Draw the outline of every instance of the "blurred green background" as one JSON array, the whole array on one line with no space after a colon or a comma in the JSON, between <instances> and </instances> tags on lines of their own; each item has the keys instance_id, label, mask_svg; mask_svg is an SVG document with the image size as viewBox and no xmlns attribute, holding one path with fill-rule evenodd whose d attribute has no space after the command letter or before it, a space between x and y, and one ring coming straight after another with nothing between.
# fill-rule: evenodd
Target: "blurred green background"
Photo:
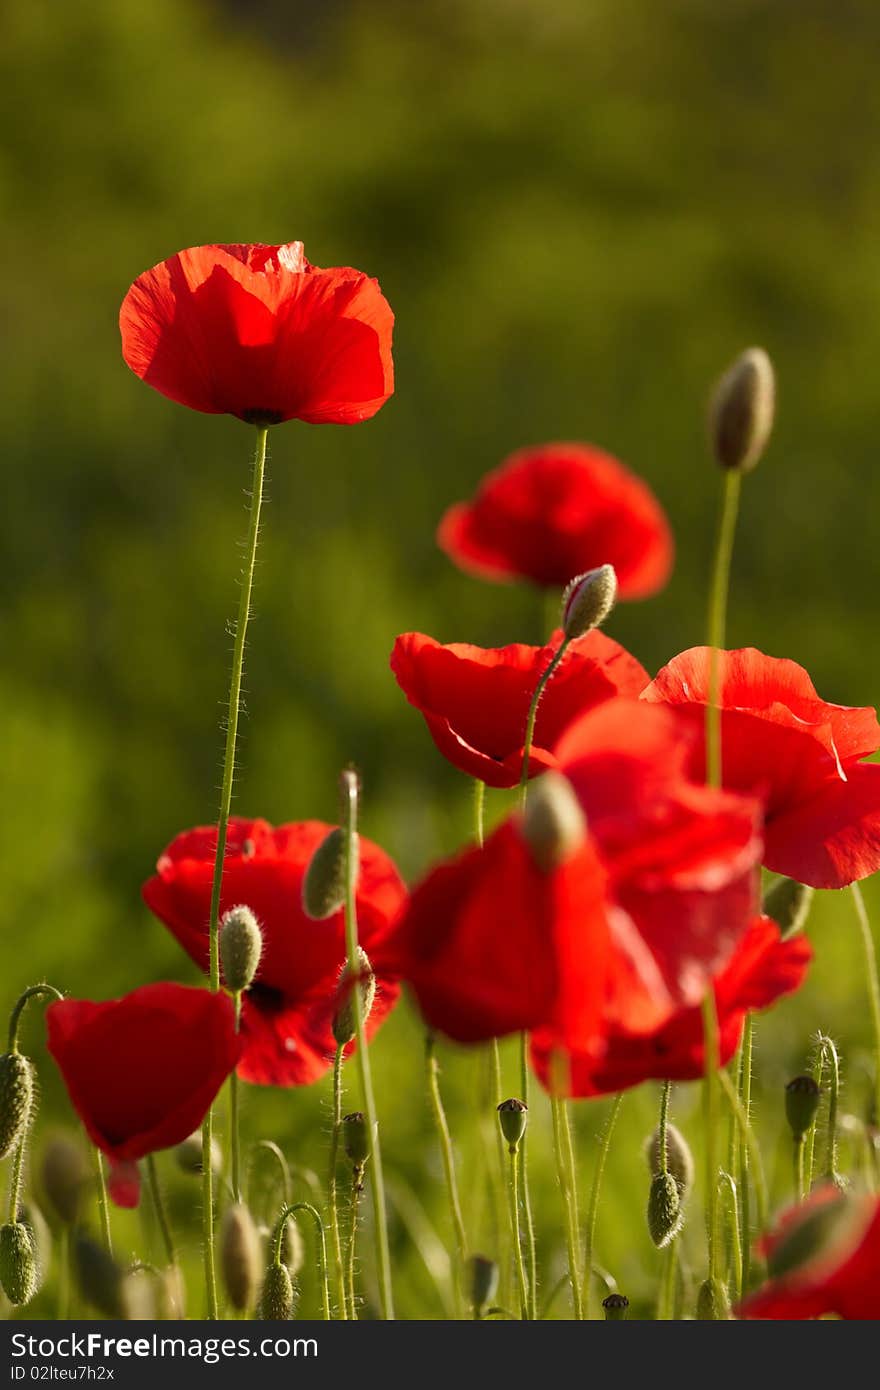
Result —
<instances>
[{"instance_id":1,"label":"blurred green background","mask_svg":"<svg viewBox=\"0 0 880 1390\"><path fill-rule=\"evenodd\" d=\"M387 671L393 637L406 628L487 645L539 638L543 607L533 590L483 585L456 572L432 543L438 516L514 447L558 437L594 440L647 477L670 513L679 549L673 582L655 601L618 609L609 628L652 669L700 638L719 480L706 458L703 409L710 381L744 345L759 341L773 354L780 381L778 426L767 459L745 488L729 639L802 661L825 698L861 705L880 699L880 655L875 638L880 227L880 12L872 0L371 0L332 3L7 0L0 15L0 141L3 502L2 693L2 975L6 1004L38 977L78 994L113 995L151 978L194 979L191 965L140 903L139 886L174 833L215 816L229 644L251 435L233 419L192 415L144 387L122 365L115 316L131 279L180 247L215 241L302 241L318 265L351 264L377 275L396 312L397 395L372 423L356 429L288 427L273 432L270 487L246 680L248 705L235 807L274 820L334 816L337 769L354 758L366 781L365 827L412 876L467 835L469 787L440 757ZM846 1051L847 1106L864 1109L869 1025L850 899L824 894L811 919L817 960L809 986L758 1027L762 1125L770 1157L778 1150L781 1082L804 1065L813 1029L831 1030ZM402 1007L374 1047L389 1168L445 1242L450 1234L421 1080L421 1030ZM634 1300L648 1299L660 1265L644 1231L641 1138L654 1122L656 1087L628 1096L612 1154L598 1255ZM247 1096L250 1132L283 1138L293 1157L323 1172L328 1087ZM473 1244L491 1242L470 1134L478 1061L446 1050L444 1082L461 1151ZM533 1115L533 1166L547 1288L564 1264L559 1206L550 1165L547 1113L539 1102ZM397 1216L395 1266L401 1313L433 1318L443 1301ZM603 1105L579 1106L581 1183L588 1181ZM44 1127L69 1115L53 1069L43 1065ZM174 1205L195 1258L192 1194L174 1178ZM682 1087L673 1110L697 1136L698 1094ZM31 1020L26 1043L39 1056L41 1028ZM701 1259L700 1220L691 1220L694 1259ZM136 1223L123 1218L123 1242L138 1243Z\"/></svg>"}]
</instances>

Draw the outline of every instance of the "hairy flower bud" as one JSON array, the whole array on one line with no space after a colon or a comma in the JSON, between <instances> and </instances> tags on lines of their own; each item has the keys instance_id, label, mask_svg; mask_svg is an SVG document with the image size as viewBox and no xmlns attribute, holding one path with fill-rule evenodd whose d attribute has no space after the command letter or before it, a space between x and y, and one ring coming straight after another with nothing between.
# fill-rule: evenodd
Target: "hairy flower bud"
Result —
<instances>
[{"instance_id":1,"label":"hairy flower bud","mask_svg":"<svg viewBox=\"0 0 880 1390\"><path fill-rule=\"evenodd\" d=\"M33 1067L31 1062L16 1050L0 1055L0 1159L5 1158L15 1147L27 1126L33 1095Z\"/></svg>"},{"instance_id":2,"label":"hairy flower bud","mask_svg":"<svg viewBox=\"0 0 880 1390\"><path fill-rule=\"evenodd\" d=\"M813 1076L807 1074L796 1077L785 1086L785 1104L786 1114L793 1136L797 1140L803 1139L816 1118L821 1098L820 1086Z\"/></svg>"},{"instance_id":3,"label":"hairy flower bud","mask_svg":"<svg viewBox=\"0 0 880 1390\"><path fill-rule=\"evenodd\" d=\"M197 1131L174 1147L173 1152L177 1165L183 1172L192 1175L200 1175L203 1171L203 1144L201 1131ZM212 1137L211 1146L211 1164L213 1175L219 1175L223 1168L223 1159L222 1150L216 1139Z\"/></svg>"},{"instance_id":4,"label":"hairy flower bud","mask_svg":"<svg viewBox=\"0 0 880 1390\"><path fill-rule=\"evenodd\" d=\"M542 871L549 873L571 858L583 844L586 834L586 819L570 782L560 773L548 771L536 781L530 791L523 816L523 834L535 862Z\"/></svg>"},{"instance_id":5,"label":"hairy flower bud","mask_svg":"<svg viewBox=\"0 0 880 1390\"><path fill-rule=\"evenodd\" d=\"M741 354L720 379L713 394L710 409L710 431L712 446L717 462L724 468L746 473L755 467L766 447L772 428L775 409L775 378L772 363L767 353L762 348L750 348Z\"/></svg>"},{"instance_id":6,"label":"hairy flower bud","mask_svg":"<svg viewBox=\"0 0 880 1390\"><path fill-rule=\"evenodd\" d=\"M783 940L787 939L803 929L810 911L814 894L814 889L795 880L782 877L768 890L763 901L763 912L778 924Z\"/></svg>"},{"instance_id":7,"label":"hairy flower bud","mask_svg":"<svg viewBox=\"0 0 880 1390\"><path fill-rule=\"evenodd\" d=\"M471 1305L478 1314L495 1298L499 1281L499 1267L494 1260L476 1253L467 1261L467 1284Z\"/></svg>"},{"instance_id":8,"label":"hairy flower bud","mask_svg":"<svg viewBox=\"0 0 880 1390\"><path fill-rule=\"evenodd\" d=\"M666 1132L666 1168L677 1184L682 1200L693 1185L695 1171L693 1157L688 1143L678 1128L671 1123L667 1123ZM660 1152L660 1132L658 1127L646 1142L646 1156L651 1174L656 1177L663 1171Z\"/></svg>"},{"instance_id":9,"label":"hairy flower bud","mask_svg":"<svg viewBox=\"0 0 880 1390\"><path fill-rule=\"evenodd\" d=\"M29 1302L36 1293L39 1281L37 1263L32 1232L29 1227L20 1221L5 1223L0 1229L0 1286L13 1306L20 1306Z\"/></svg>"},{"instance_id":10,"label":"hairy flower bud","mask_svg":"<svg viewBox=\"0 0 880 1390\"><path fill-rule=\"evenodd\" d=\"M563 598L562 628L566 638L571 640L581 637L605 621L615 604L618 586L616 572L612 565L606 564L573 578L564 591Z\"/></svg>"},{"instance_id":11,"label":"hairy flower bud","mask_svg":"<svg viewBox=\"0 0 880 1390\"><path fill-rule=\"evenodd\" d=\"M618 1293L612 1293L605 1298L602 1305L605 1312L605 1320L625 1320L628 1316L629 1300L625 1295Z\"/></svg>"},{"instance_id":12,"label":"hairy flower bud","mask_svg":"<svg viewBox=\"0 0 880 1390\"><path fill-rule=\"evenodd\" d=\"M304 875L302 890L302 905L307 916L316 920L322 920L336 913L344 904L346 896L346 859L345 831L338 827L331 830L315 851ZM355 836L354 848L356 876L358 868L358 842Z\"/></svg>"},{"instance_id":13,"label":"hairy flower bud","mask_svg":"<svg viewBox=\"0 0 880 1390\"><path fill-rule=\"evenodd\" d=\"M345 1153L354 1166L361 1167L365 1164L369 1156L371 1148L369 1129L365 1116L362 1112L352 1112L342 1117L342 1140Z\"/></svg>"},{"instance_id":14,"label":"hairy flower bud","mask_svg":"<svg viewBox=\"0 0 880 1390\"><path fill-rule=\"evenodd\" d=\"M728 1296L724 1285L716 1278L707 1278L701 1285L698 1292L696 1315L697 1320L728 1320L730 1316L730 1306Z\"/></svg>"},{"instance_id":15,"label":"hairy flower bud","mask_svg":"<svg viewBox=\"0 0 880 1390\"><path fill-rule=\"evenodd\" d=\"M332 1030L337 1046L344 1047L356 1037L356 1025L354 999L354 989L350 967L347 963L341 971L337 985L335 1009L332 1021ZM357 952L359 965L357 986L360 990L362 1019L365 1024L372 1008L376 992L376 981L367 953L358 945Z\"/></svg>"},{"instance_id":16,"label":"hairy flower bud","mask_svg":"<svg viewBox=\"0 0 880 1390\"><path fill-rule=\"evenodd\" d=\"M234 994L248 989L256 974L262 951L262 937L257 918L247 905L238 905L225 913L220 923L219 947L223 978L226 988Z\"/></svg>"},{"instance_id":17,"label":"hairy flower bud","mask_svg":"<svg viewBox=\"0 0 880 1390\"><path fill-rule=\"evenodd\" d=\"M528 1106L520 1100L515 1098L511 1098L502 1102L497 1106L497 1110L501 1131L511 1154L516 1152L526 1130L528 1118Z\"/></svg>"},{"instance_id":18,"label":"hairy flower bud","mask_svg":"<svg viewBox=\"0 0 880 1390\"><path fill-rule=\"evenodd\" d=\"M40 1167L41 1185L51 1207L64 1224L73 1225L79 1220L85 1198L89 1195L91 1184L91 1172L83 1149L78 1143L63 1135L57 1135L50 1140L44 1150Z\"/></svg>"},{"instance_id":19,"label":"hairy flower bud","mask_svg":"<svg viewBox=\"0 0 880 1390\"><path fill-rule=\"evenodd\" d=\"M672 1172L658 1173L652 1180L647 1207L647 1222L651 1238L656 1248L663 1248L669 1244L680 1231L683 1223L683 1213L680 1190Z\"/></svg>"},{"instance_id":20,"label":"hairy flower bud","mask_svg":"<svg viewBox=\"0 0 880 1390\"><path fill-rule=\"evenodd\" d=\"M252 1306L259 1287L261 1267L261 1255L259 1237L249 1210L242 1203L237 1203L227 1209L223 1218L220 1235L220 1261L224 1284L231 1304L237 1311L244 1311Z\"/></svg>"},{"instance_id":21,"label":"hairy flower bud","mask_svg":"<svg viewBox=\"0 0 880 1390\"><path fill-rule=\"evenodd\" d=\"M259 1315L260 1319L283 1321L290 1320L293 1316L295 1304L295 1289L289 1272L285 1265L272 1263L267 1269L261 1291L259 1305Z\"/></svg>"},{"instance_id":22,"label":"hairy flower bud","mask_svg":"<svg viewBox=\"0 0 880 1390\"><path fill-rule=\"evenodd\" d=\"M41 1210L34 1200L30 1199L20 1204L17 1219L29 1229L38 1269L40 1281L44 1281L50 1268L52 1251L52 1234Z\"/></svg>"}]
</instances>

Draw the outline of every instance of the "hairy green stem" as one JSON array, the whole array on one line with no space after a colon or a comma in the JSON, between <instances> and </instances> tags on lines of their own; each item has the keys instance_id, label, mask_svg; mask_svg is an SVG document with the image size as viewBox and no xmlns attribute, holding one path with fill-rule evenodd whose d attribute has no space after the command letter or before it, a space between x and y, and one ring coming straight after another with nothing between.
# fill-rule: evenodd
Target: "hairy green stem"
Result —
<instances>
[{"instance_id":1,"label":"hairy green stem","mask_svg":"<svg viewBox=\"0 0 880 1390\"><path fill-rule=\"evenodd\" d=\"M706 1213L708 1248L708 1271L710 1280L718 1278L718 1180L716 1076L718 1069L718 1024L714 991L710 985L702 1004L704 1051L704 1111L706 1174Z\"/></svg>"},{"instance_id":2,"label":"hairy green stem","mask_svg":"<svg viewBox=\"0 0 880 1390\"><path fill-rule=\"evenodd\" d=\"M874 1038L874 1123L880 1125L880 977L878 973L877 953L863 895L859 883L852 883L851 888L860 929L866 972L869 1002Z\"/></svg>"},{"instance_id":3,"label":"hairy green stem","mask_svg":"<svg viewBox=\"0 0 880 1390\"><path fill-rule=\"evenodd\" d=\"M93 1145L92 1149L96 1180L98 1205L104 1242L108 1252L112 1253L112 1241L109 1217L109 1208L104 1169L103 1158L100 1150Z\"/></svg>"},{"instance_id":4,"label":"hairy green stem","mask_svg":"<svg viewBox=\"0 0 880 1390\"><path fill-rule=\"evenodd\" d=\"M175 1245L166 1207L159 1182L156 1162L154 1154L150 1153L146 1159L146 1164L149 1189L168 1264L173 1267L177 1260Z\"/></svg>"},{"instance_id":5,"label":"hairy green stem","mask_svg":"<svg viewBox=\"0 0 880 1390\"><path fill-rule=\"evenodd\" d=\"M726 620L733 546L741 487L741 475L738 470L730 469L725 472L722 501L710 593L708 621L709 670L708 693L705 720L706 746L706 775L709 786L720 787L722 783L721 715L719 700L720 652L725 644Z\"/></svg>"},{"instance_id":6,"label":"hairy green stem","mask_svg":"<svg viewBox=\"0 0 880 1390\"><path fill-rule=\"evenodd\" d=\"M284 1231L287 1221L296 1215L297 1211L304 1211L311 1217L315 1225L319 1280L322 1296L322 1306L323 1320L330 1320L331 1316L326 1247L325 1228L320 1214L314 1206L305 1202L298 1202L284 1206L276 1225L272 1246L273 1263L280 1264Z\"/></svg>"},{"instance_id":7,"label":"hairy green stem","mask_svg":"<svg viewBox=\"0 0 880 1390\"><path fill-rule=\"evenodd\" d=\"M578 1236L575 1200L571 1189L572 1175L566 1150L571 1143L570 1132L567 1146L563 1131L567 1123L567 1114L564 1101L555 1095L551 1095L551 1106L554 1146L557 1176L564 1203L568 1262L568 1274L575 1320L582 1320L582 1309L578 1262Z\"/></svg>"},{"instance_id":8,"label":"hairy green stem","mask_svg":"<svg viewBox=\"0 0 880 1390\"><path fill-rule=\"evenodd\" d=\"M528 1175L527 1150L527 1133L522 1136L518 1148L519 1173L528 1247L530 1302L530 1315L533 1320L537 1319L538 1308L537 1301L537 1253L535 1229L531 1203ZM520 1097L527 1108L529 1103L530 1083L528 1063L528 1036L523 1032L520 1036Z\"/></svg>"},{"instance_id":9,"label":"hairy green stem","mask_svg":"<svg viewBox=\"0 0 880 1390\"><path fill-rule=\"evenodd\" d=\"M526 1273L523 1252L519 1210L520 1206L519 1181L520 1171L518 1160L518 1152L514 1149L510 1154L509 1170L510 1174L510 1219L516 1269L520 1294L521 1320L530 1320L531 1310L528 1279Z\"/></svg>"},{"instance_id":10,"label":"hairy green stem","mask_svg":"<svg viewBox=\"0 0 880 1390\"><path fill-rule=\"evenodd\" d=\"M531 701L528 713L524 743L523 761L520 781L519 792L521 805L525 806L529 776L530 757L538 708L543 693L550 679L562 660L569 645L569 639L565 637L538 682Z\"/></svg>"},{"instance_id":11,"label":"hairy green stem","mask_svg":"<svg viewBox=\"0 0 880 1390\"><path fill-rule=\"evenodd\" d=\"M328 1176L328 1206L335 1272L341 1319L348 1320L348 1303L346 1291L346 1276L343 1255L337 1193L337 1174L339 1147L342 1124L342 1072L344 1057L344 1047L337 1046L334 1057L333 1074L333 1107Z\"/></svg>"},{"instance_id":12,"label":"hairy green stem","mask_svg":"<svg viewBox=\"0 0 880 1390\"><path fill-rule=\"evenodd\" d=\"M18 1032L21 1016L26 1006L31 999L38 997L48 997L55 1001L63 1000L63 995L55 988L45 983L40 983L25 990L18 999L10 1015L8 1034L8 1051L13 1053L18 1051Z\"/></svg>"},{"instance_id":13,"label":"hairy green stem","mask_svg":"<svg viewBox=\"0 0 880 1390\"><path fill-rule=\"evenodd\" d=\"M750 1171L750 1151L745 1135L738 1132L738 1178L739 1184L740 1242L742 1258L742 1274L740 1288L740 1299L744 1297L749 1287L751 1252L750 1203L751 1176ZM738 1086L739 1099L748 1125L750 1128L752 1065L754 1028L752 1015L747 1013L744 1021L740 1055Z\"/></svg>"},{"instance_id":14,"label":"hairy green stem","mask_svg":"<svg viewBox=\"0 0 880 1390\"><path fill-rule=\"evenodd\" d=\"M622 1092L615 1097L600 1141L593 1178L587 1216L585 1252L582 1298L583 1316L588 1320L590 1316L593 1261L597 1216L603 1176L613 1132L623 1098Z\"/></svg>"},{"instance_id":15,"label":"hairy green stem","mask_svg":"<svg viewBox=\"0 0 880 1390\"><path fill-rule=\"evenodd\" d=\"M439 1084L439 1068L436 1056L436 1046L434 1036L428 1032L426 1039L425 1053L428 1093L440 1146L448 1201L456 1248L457 1262L456 1288L461 1289L467 1255L467 1242L457 1181L451 1136Z\"/></svg>"}]
</instances>

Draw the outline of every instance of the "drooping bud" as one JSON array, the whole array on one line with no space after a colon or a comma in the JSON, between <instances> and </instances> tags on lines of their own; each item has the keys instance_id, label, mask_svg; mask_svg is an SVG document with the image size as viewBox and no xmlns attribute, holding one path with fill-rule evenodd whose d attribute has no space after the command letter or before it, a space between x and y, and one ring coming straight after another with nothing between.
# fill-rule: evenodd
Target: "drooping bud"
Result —
<instances>
[{"instance_id":1,"label":"drooping bud","mask_svg":"<svg viewBox=\"0 0 880 1390\"><path fill-rule=\"evenodd\" d=\"M293 1317L295 1302L295 1290L290 1274L285 1265L272 1263L269 1267L265 1276L260 1296L259 1309L259 1317L264 1320L286 1321Z\"/></svg>"},{"instance_id":2,"label":"drooping bud","mask_svg":"<svg viewBox=\"0 0 880 1390\"><path fill-rule=\"evenodd\" d=\"M52 1235L41 1209L33 1200L29 1199L20 1205L17 1219L29 1229L36 1260L40 1283L44 1281L49 1271L52 1251Z\"/></svg>"},{"instance_id":3,"label":"drooping bud","mask_svg":"<svg viewBox=\"0 0 880 1390\"><path fill-rule=\"evenodd\" d=\"M32 1233L28 1226L19 1221L5 1223L0 1229L0 1287L13 1306L22 1306L32 1299L38 1288L38 1269Z\"/></svg>"},{"instance_id":4,"label":"drooping bud","mask_svg":"<svg viewBox=\"0 0 880 1390\"><path fill-rule=\"evenodd\" d=\"M763 901L763 912L778 924L783 940L787 939L803 929L810 911L814 894L814 889L795 880L782 877L767 892Z\"/></svg>"},{"instance_id":5,"label":"drooping bud","mask_svg":"<svg viewBox=\"0 0 880 1390\"><path fill-rule=\"evenodd\" d=\"M49 1141L44 1150L40 1170L42 1188L51 1206L61 1221L68 1225L74 1225L79 1219L84 1201L90 1192L91 1182L91 1173L85 1154L79 1144L63 1135L57 1135Z\"/></svg>"},{"instance_id":6,"label":"drooping bud","mask_svg":"<svg viewBox=\"0 0 880 1390\"><path fill-rule=\"evenodd\" d=\"M663 1248L669 1244L680 1231L683 1223L683 1213L681 1195L677 1182L671 1172L658 1174L652 1179L647 1208L647 1222L651 1238L656 1248Z\"/></svg>"},{"instance_id":7,"label":"drooping bud","mask_svg":"<svg viewBox=\"0 0 880 1390\"><path fill-rule=\"evenodd\" d=\"M261 1268L261 1255L259 1237L255 1224L247 1207L240 1203L236 1203L227 1209L223 1218L220 1235L221 1266L224 1284L231 1304L237 1311L244 1311L253 1305L259 1287Z\"/></svg>"},{"instance_id":8,"label":"drooping bud","mask_svg":"<svg viewBox=\"0 0 880 1390\"><path fill-rule=\"evenodd\" d=\"M612 565L606 564L573 578L566 587L563 596L562 629L566 638L571 640L581 637L605 621L615 604L618 586L616 572Z\"/></svg>"},{"instance_id":9,"label":"drooping bud","mask_svg":"<svg viewBox=\"0 0 880 1390\"><path fill-rule=\"evenodd\" d=\"M723 468L744 473L754 468L765 450L772 428L775 409L775 376L770 358L762 348L754 347L743 352L719 380L712 396L709 419L712 448L717 461Z\"/></svg>"},{"instance_id":10,"label":"drooping bud","mask_svg":"<svg viewBox=\"0 0 880 1390\"><path fill-rule=\"evenodd\" d=\"M469 1258L467 1265L467 1284L471 1305L477 1313L481 1314L487 1305L491 1304L496 1294L499 1281L499 1267L494 1260L479 1254L475 1254Z\"/></svg>"},{"instance_id":11,"label":"drooping bud","mask_svg":"<svg viewBox=\"0 0 880 1390\"><path fill-rule=\"evenodd\" d=\"M337 985L335 1009L332 1022L332 1030L337 1046L344 1047L356 1037L356 1025L354 1001L354 988L351 969L347 963L341 971ZM376 992L376 981L367 953L358 945L357 952L359 965L357 987L360 991L362 1021L366 1023L372 1008Z\"/></svg>"},{"instance_id":12,"label":"drooping bud","mask_svg":"<svg viewBox=\"0 0 880 1390\"><path fill-rule=\"evenodd\" d=\"M812 1075L804 1074L796 1077L785 1086L785 1106L787 1119L795 1140L803 1139L816 1118L821 1098L820 1086Z\"/></svg>"},{"instance_id":13,"label":"drooping bud","mask_svg":"<svg viewBox=\"0 0 880 1390\"><path fill-rule=\"evenodd\" d=\"M130 1287L129 1278L107 1249L83 1232L77 1232L73 1242L73 1265L78 1289L85 1301L109 1318L122 1319L126 1317L129 1304L128 1295Z\"/></svg>"},{"instance_id":14,"label":"drooping bud","mask_svg":"<svg viewBox=\"0 0 880 1390\"><path fill-rule=\"evenodd\" d=\"M509 1098L498 1105L497 1110L501 1131L511 1154L515 1154L525 1133L528 1119L528 1106L520 1100L515 1098Z\"/></svg>"},{"instance_id":15,"label":"drooping bud","mask_svg":"<svg viewBox=\"0 0 880 1390\"><path fill-rule=\"evenodd\" d=\"M192 1175L201 1175L203 1171L203 1144L201 1131L196 1131L174 1148L173 1152L178 1167L185 1173ZM223 1168L223 1159L222 1150L216 1139L212 1137L211 1146L211 1167L215 1176L219 1175Z\"/></svg>"},{"instance_id":16,"label":"drooping bud","mask_svg":"<svg viewBox=\"0 0 880 1390\"><path fill-rule=\"evenodd\" d=\"M586 819L570 782L560 773L548 771L533 783L524 811L522 830L535 862L542 871L550 873L573 856L583 844L587 828Z\"/></svg>"},{"instance_id":17,"label":"drooping bud","mask_svg":"<svg viewBox=\"0 0 880 1390\"><path fill-rule=\"evenodd\" d=\"M696 1312L696 1320L728 1320L730 1316L730 1305L725 1286L716 1278L708 1278L701 1284L698 1294Z\"/></svg>"},{"instance_id":18,"label":"drooping bud","mask_svg":"<svg viewBox=\"0 0 880 1390\"><path fill-rule=\"evenodd\" d=\"M363 1167L369 1156L371 1148L369 1129L365 1116L362 1112L352 1112L342 1117L342 1137L344 1150L347 1156L354 1166Z\"/></svg>"},{"instance_id":19,"label":"drooping bud","mask_svg":"<svg viewBox=\"0 0 880 1390\"><path fill-rule=\"evenodd\" d=\"M669 1121L666 1128L666 1168L677 1184L682 1201L693 1185L695 1173L694 1162L690 1147L680 1130ZM660 1131L658 1126L646 1142L645 1151L650 1171L655 1177L663 1171L660 1152Z\"/></svg>"},{"instance_id":20,"label":"drooping bud","mask_svg":"<svg viewBox=\"0 0 880 1390\"><path fill-rule=\"evenodd\" d=\"M15 1147L27 1126L33 1095L33 1064L17 1050L0 1055L0 1159L5 1158Z\"/></svg>"},{"instance_id":21,"label":"drooping bud","mask_svg":"<svg viewBox=\"0 0 880 1390\"><path fill-rule=\"evenodd\" d=\"M345 831L340 827L331 830L315 851L305 873L302 890L302 905L307 916L315 920L322 920L332 915L342 908L346 898ZM354 850L356 875L357 869L358 842L355 836Z\"/></svg>"},{"instance_id":22,"label":"drooping bud","mask_svg":"<svg viewBox=\"0 0 880 1390\"><path fill-rule=\"evenodd\" d=\"M238 905L225 913L220 923L219 947L223 978L226 988L234 994L247 990L256 975L262 951L262 936L256 916L247 905Z\"/></svg>"},{"instance_id":23,"label":"drooping bud","mask_svg":"<svg viewBox=\"0 0 880 1390\"><path fill-rule=\"evenodd\" d=\"M625 1295L618 1293L612 1293L605 1298L602 1305L605 1312L605 1320L625 1320L628 1316L629 1300Z\"/></svg>"}]
</instances>

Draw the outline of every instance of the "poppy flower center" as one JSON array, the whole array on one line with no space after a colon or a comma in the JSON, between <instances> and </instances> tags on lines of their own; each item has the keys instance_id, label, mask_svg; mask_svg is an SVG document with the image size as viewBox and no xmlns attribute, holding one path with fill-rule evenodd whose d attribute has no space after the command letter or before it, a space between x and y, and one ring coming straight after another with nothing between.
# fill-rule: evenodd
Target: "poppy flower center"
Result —
<instances>
[{"instance_id":1,"label":"poppy flower center","mask_svg":"<svg viewBox=\"0 0 880 1390\"><path fill-rule=\"evenodd\" d=\"M251 408L241 412L241 419L246 423L262 428L282 423L284 416L280 411L262 408Z\"/></svg>"}]
</instances>

